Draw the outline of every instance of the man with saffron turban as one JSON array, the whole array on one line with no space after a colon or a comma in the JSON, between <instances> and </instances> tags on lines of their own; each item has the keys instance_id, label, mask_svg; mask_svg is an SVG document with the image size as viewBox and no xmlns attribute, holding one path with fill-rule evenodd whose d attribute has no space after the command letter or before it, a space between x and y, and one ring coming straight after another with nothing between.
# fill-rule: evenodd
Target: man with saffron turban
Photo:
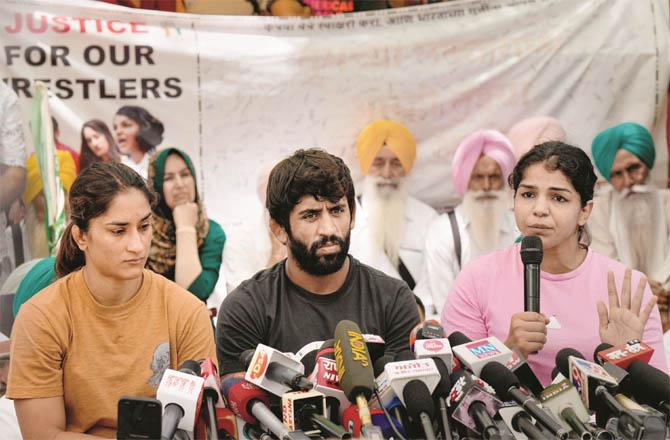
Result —
<instances>
[{"instance_id":1,"label":"man with saffron turban","mask_svg":"<svg viewBox=\"0 0 670 440\"><path fill-rule=\"evenodd\" d=\"M442 214L431 223L426 237L424 271L415 293L421 297L430 296L435 310L439 314L455 279L463 266L470 261L485 254L512 244L518 235L506 188L506 181L516 162L510 141L500 132L493 130L479 130L466 137L458 146L452 162L452 176L455 187L462 198L462 202L453 209Z\"/></svg>"},{"instance_id":2,"label":"man with saffron turban","mask_svg":"<svg viewBox=\"0 0 670 440\"><path fill-rule=\"evenodd\" d=\"M403 279L413 290L422 271L425 237L428 226L437 215L434 209L408 194L407 178L413 167L416 157L416 141L408 129L399 123L388 120L377 120L365 127L356 140L356 152L361 171L364 176L363 187L357 208L356 225L352 232L351 245L351 254L361 261L395 278Z\"/></svg>"},{"instance_id":3,"label":"man with saffron turban","mask_svg":"<svg viewBox=\"0 0 670 440\"><path fill-rule=\"evenodd\" d=\"M592 143L592 156L599 173L611 184L598 192L594 200L594 206L589 225L592 232L592 248L647 275L652 291L656 294L664 328L668 328L668 295L670 291L670 192L654 188L648 181L649 172L653 168L656 154L653 140L647 128L633 122L626 122L604 130L595 137Z\"/></svg>"}]
</instances>

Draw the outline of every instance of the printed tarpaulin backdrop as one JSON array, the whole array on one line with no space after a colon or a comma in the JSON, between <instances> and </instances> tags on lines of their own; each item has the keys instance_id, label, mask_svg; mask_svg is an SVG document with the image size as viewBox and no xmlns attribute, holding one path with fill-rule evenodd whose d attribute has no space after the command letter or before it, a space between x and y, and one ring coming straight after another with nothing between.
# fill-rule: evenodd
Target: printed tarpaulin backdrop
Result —
<instances>
[{"instance_id":1,"label":"printed tarpaulin backdrop","mask_svg":"<svg viewBox=\"0 0 670 440\"><path fill-rule=\"evenodd\" d=\"M659 152L653 180L665 184L668 162L665 128L670 59L667 1L663 0L475 0L309 19L269 17L205 16L127 9L98 2L30 0L0 1L0 77L18 91L27 128L33 80L43 80L51 88L51 110L61 124L61 141L79 149L81 125L94 117L111 125L114 113L123 105L142 105L165 124L164 146L177 146L190 153L199 171L209 215L228 228L259 212L255 183L259 172L298 147L319 146L344 157L359 180L353 147L357 134L369 122L377 118L395 119L408 127L418 140L418 157L410 179L411 193L437 207L458 201L451 180L450 161L459 140L481 127L505 131L522 117L552 115L563 123L570 141L590 152L590 140L602 129L623 121L636 121L651 129Z\"/></svg>"}]
</instances>

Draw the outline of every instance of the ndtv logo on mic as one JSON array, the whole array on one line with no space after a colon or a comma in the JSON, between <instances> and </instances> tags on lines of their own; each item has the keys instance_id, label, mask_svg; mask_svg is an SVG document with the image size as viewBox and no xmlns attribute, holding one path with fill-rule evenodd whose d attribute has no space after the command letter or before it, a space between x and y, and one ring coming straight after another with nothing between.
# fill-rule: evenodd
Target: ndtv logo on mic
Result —
<instances>
[{"instance_id":1,"label":"ndtv logo on mic","mask_svg":"<svg viewBox=\"0 0 670 440\"><path fill-rule=\"evenodd\" d=\"M492 357L502 353L495 346L494 344L485 339L474 343L467 344L466 347L471 353L479 359L484 359Z\"/></svg>"}]
</instances>

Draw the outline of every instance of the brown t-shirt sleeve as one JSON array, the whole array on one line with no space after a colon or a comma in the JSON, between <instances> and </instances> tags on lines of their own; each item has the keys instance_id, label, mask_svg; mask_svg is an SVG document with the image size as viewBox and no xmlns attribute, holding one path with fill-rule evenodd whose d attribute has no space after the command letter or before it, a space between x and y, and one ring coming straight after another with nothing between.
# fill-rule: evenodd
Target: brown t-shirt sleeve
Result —
<instances>
[{"instance_id":1,"label":"brown t-shirt sleeve","mask_svg":"<svg viewBox=\"0 0 670 440\"><path fill-rule=\"evenodd\" d=\"M203 303L199 302L198 306L192 308L192 312L184 317L186 318L177 335L177 346L178 360L177 365L181 366L183 362L190 359L198 361L209 357L218 366L214 337L213 327L210 320L208 311Z\"/></svg>"},{"instance_id":2,"label":"brown t-shirt sleeve","mask_svg":"<svg viewBox=\"0 0 670 440\"><path fill-rule=\"evenodd\" d=\"M31 302L27 302L22 307L13 326L11 340L10 366L7 393L7 397L11 399L43 398L63 396L63 377L62 364L64 359L65 347L62 338L67 330L67 322L53 322L36 306Z\"/></svg>"}]
</instances>

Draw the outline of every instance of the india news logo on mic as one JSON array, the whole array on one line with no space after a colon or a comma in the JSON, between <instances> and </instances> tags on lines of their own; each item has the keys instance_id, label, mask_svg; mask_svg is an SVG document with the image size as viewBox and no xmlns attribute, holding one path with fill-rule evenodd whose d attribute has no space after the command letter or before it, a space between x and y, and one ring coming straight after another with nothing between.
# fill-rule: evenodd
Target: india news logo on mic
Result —
<instances>
[{"instance_id":1,"label":"india news logo on mic","mask_svg":"<svg viewBox=\"0 0 670 440\"><path fill-rule=\"evenodd\" d=\"M501 353L495 345L487 339L483 339L469 344L466 344L466 348L475 356L479 359L487 359L495 356L501 354Z\"/></svg>"}]
</instances>

